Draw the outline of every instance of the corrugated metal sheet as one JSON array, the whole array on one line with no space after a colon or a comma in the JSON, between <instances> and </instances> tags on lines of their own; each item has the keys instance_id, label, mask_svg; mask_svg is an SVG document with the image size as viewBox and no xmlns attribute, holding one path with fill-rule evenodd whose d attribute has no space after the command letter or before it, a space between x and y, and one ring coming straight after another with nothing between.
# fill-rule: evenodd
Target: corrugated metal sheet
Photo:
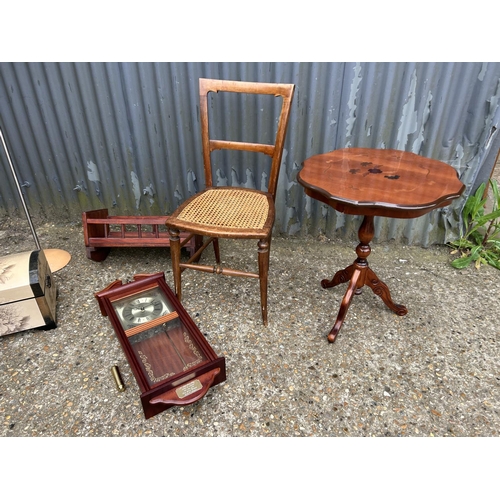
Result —
<instances>
[{"instance_id":1,"label":"corrugated metal sheet","mask_svg":"<svg viewBox=\"0 0 500 500\"><path fill-rule=\"evenodd\" d=\"M296 88L277 195L277 231L288 234L324 233L328 237L355 237L359 219L345 216L305 196L295 177L305 157L343 147L380 147L406 150L447 162L455 167L470 192L489 176L500 144L499 133L500 63L112 63L1 63L0 68L0 124L7 139L30 212L62 219L79 220L82 211L106 206L114 214L168 214L192 193L203 187L203 172L199 126L198 87L199 77L294 83ZM376 240L390 239L423 245L450 240L457 231L462 201L414 220L376 219ZM229 99L215 102L213 106L224 119L220 132L243 133L245 138L266 137L277 118L277 107L254 114L247 104ZM237 165L238 157L229 155L225 168L220 167L216 177L219 183L259 186L266 180L265 166L259 162L254 176ZM10 214L21 205L2 150L0 162L6 174L0 186L0 215Z\"/></svg>"}]
</instances>

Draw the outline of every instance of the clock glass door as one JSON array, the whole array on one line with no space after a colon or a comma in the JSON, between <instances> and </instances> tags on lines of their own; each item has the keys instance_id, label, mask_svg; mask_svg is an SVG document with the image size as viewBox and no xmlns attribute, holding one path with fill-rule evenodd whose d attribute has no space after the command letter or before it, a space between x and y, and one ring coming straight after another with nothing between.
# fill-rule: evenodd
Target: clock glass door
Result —
<instances>
[{"instance_id":1,"label":"clock glass door","mask_svg":"<svg viewBox=\"0 0 500 500\"><path fill-rule=\"evenodd\" d=\"M131 294L112 300L112 304L118 318L124 330L125 336L133 352L150 389L170 378L187 371L208 360L202 350L184 326L173 306L160 287L154 285Z\"/></svg>"},{"instance_id":2,"label":"clock glass door","mask_svg":"<svg viewBox=\"0 0 500 500\"><path fill-rule=\"evenodd\" d=\"M141 369L151 388L164 381L174 376L187 371L206 361L206 357L196 342L183 326L178 317L169 321L129 337L128 340L135 354Z\"/></svg>"}]
</instances>

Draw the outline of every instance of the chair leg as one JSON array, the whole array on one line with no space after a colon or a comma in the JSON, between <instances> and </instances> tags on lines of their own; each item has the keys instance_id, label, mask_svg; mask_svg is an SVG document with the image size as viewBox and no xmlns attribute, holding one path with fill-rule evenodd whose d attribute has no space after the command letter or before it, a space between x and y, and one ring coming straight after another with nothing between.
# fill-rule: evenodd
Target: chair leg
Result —
<instances>
[{"instance_id":1,"label":"chair leg","mask_svg":"<svg viewBox=\"0 0 500 500\"><path fill-rule=\"evenodd\" d=\"M174 229L169 229L170 249L172 263L172 267L174 282L174 288L178 299L181 300L181 273L180 264L181 248L179 235L179 231Z\"/></svg>"},{"instance_id":2,"label":"chair leg","mask_svg":"<svg viewBox=\"0 0 500 500\"><path fill-rule=\"evenodd\" d=\"M194 254L195 253L202 247L203 243L203 236L201 235L196 235L194 236L195 240L195 247L193 253ZM198 263L201 257L201 253L200 256L196 259L193 261L196 263Z\"/></svg>"},{"instance_id":3,"label":"chair leg","mask_svg":"<svg viewBox=\"0 0 500 500\"><path fill-rule=\"evenodd\" d=\"M271 238L269 235L269 238L259 240L258 245L258 254L259 274L262 318L264 326L267 326L267 295L268 281L269 259L269 254Z\"/></svg>"},{"instance_id":4,"label":"chair leg","mask_svg":"<svg viewBox=\"0 0 500 500\"><path fill-rule=\"evenodd\" d=\"M220 257L219 242L217 238L215 238L212 243L213 243L215 258L217 264L220 264Z\"/></svg>"}]
</instances>

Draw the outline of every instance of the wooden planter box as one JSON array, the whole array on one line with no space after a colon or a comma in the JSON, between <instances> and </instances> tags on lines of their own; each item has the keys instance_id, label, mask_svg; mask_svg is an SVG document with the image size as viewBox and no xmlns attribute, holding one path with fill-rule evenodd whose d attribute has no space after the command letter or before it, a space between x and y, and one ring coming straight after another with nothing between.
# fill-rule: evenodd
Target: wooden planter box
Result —
<instances>
[{"instance_id":1,"label":"wooden planter box","mask_svg":"<svg viewBox=\"0 0 500 500\"><path fill-rule=\"evenodd\" d=\"M169 234L165 224L166 216L108 216L108 208L82 212L82 220L87 258L97 262L103 261L107 256L111 248L116 247L170 247ZM202 244L202 236L196 235L189 240L189 233L180 233L181 244L188 252L191 257Z\"/></svg>"}]
</instances>

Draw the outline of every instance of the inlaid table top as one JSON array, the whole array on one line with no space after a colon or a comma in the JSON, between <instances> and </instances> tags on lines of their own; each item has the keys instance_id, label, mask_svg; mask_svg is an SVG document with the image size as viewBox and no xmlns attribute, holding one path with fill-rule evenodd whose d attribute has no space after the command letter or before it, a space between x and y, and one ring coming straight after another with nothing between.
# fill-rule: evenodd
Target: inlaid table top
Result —
<instances>
[{"instance_id":1,"label":"inlaid table top","mask_svg":"<svg viewBox=\"0 0 500 500\"><path fill-rule=\"evenodd\" d=\"M458 198L465 188L453 167L441 161L427 158L408 152L394 150L359 148L345 148L313 156L303 161L303 168L298 175L298 180L308 195L330 205L340 212L356 215L376 215L400 218L411 218L420 216L436 208L448 205L454 199Z\"/></svg>"},{"instance_id":2,"label":"inlaid table top","mask_svg":"<svg viewBox=\"0 0 500 500\"><path fill-rule=\"evenodd\" d=\"M406 307L393 301L388 287L369 266L367 259L371 252L370 243L374 235L374 216L402 218L412 218L420 216L434 209L448 205L462 194L465 188L454 169L446 163L407 152L392 150L349 148L313 156L305 160L297 178L309 196L331 206L339 212L364 216L358 231L360 244L356 247L357 259L349 266L336 272L332 279L321 280L322 288L332 288L344 283L349 283L338 313L336 321L328 336L329 342L334 342L344 321L354 295L359 295L366 284L392 311L401 316L406 315L408 311Z\"/></svg>"}]
</instances>

